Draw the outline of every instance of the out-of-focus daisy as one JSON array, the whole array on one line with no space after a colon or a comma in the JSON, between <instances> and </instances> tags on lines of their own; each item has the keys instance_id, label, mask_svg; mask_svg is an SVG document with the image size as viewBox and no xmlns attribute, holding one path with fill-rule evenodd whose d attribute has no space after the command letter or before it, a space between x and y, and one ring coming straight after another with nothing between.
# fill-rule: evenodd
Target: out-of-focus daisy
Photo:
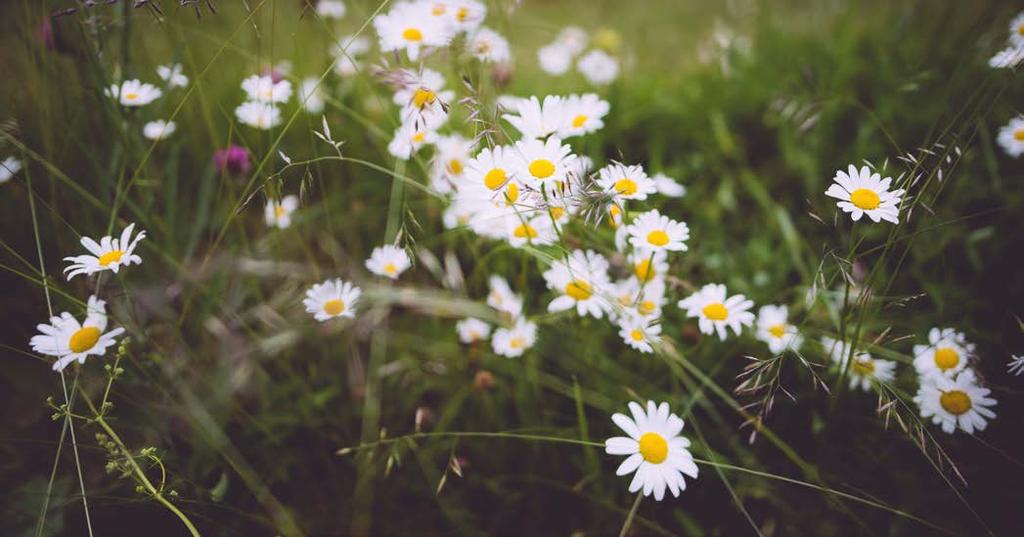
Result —
<instances>
[{"instance_id":1,"label":"out-of-focus daisy","mask_svg":"<svg viewBox=\"0 0 1024 537\"><path fill-rule=\"evenodd\" d=\"M951 328L931 328L928 337L928 345L914 345L913 349L915 370L920 374L938 374L946 376L952 376L964 369L967 365L969 359L974 353L975 345L967 340L964 334Z\"/></svg>"},{"instance_id":2,"label":"out-of-focus daisy","mask_svg":"<svg viewBox=\"0 0 1024 537\"><path fill-rule=\"evenodd\" d=\"M298 87L298 98L303 108L310 114L319 114L324 111L325 105L324 92L321 86L319 78L315 77L308 77L301 81Z\"/></svg>"},{"instance_id":3,"label":"out-of-focus daisy","mask_svg":"<svg viewBox=\"0 0 1024 537\"><path fill-rule=\"evenodd\" d=\"M511 288L505 279L496 275L492 275L489 279L489 293L487 299L487 304L498 311L506 313L514 317L518 317L522 313L523 301L522 297L513 292Z\"/></svg>"},{"instance_id":4,"label":"out-of-focus daisy","mask_svg":"<svg viewBox=\"0 0 1024 537\"><path fill-rule=\"evenodd\" d=\"M524 352L535 344L537 328L536 324L523 318L519 318L511 328L500 327L495 330L491 339L493 351L497 354L510 358L521 356Z\"/></svg>"},{"instance_id":5,"label":"out-of-focus daisy","mask_svg":"<svg viewBox=\"0 0 1024 537\"><path fill-rule=\"evenodd\" d=\"M853 357L853 361L849 367L850 383L849 385L851 389L859 387L862 391L870 391L872 382L889 383L895 378L895 372L896 362L888 360L873 359L869 353L859 353Z\"/></svg>"},{"instance_id":6,"label":"out-of-focus daisy","mask_svg":"<svg viewBox=\"0 0 1024 537\"><path fill-rule=\"evenodd\" d=\"M609 264L603 256L591 250L575 250L568 256L568 260L558 260L552 263L551 267L542 274L549 288L561 294L548 305L549 312L563 311L574 307L580 316L590 315L596 318L602 318L608 307L606 299L601 296L601 291L606 292L609 282L607 272Z\"/></svg>"},{"instance_id":7,"label":"out-of-focus daisy","mask_svg":"<svg viewBox=\"0 0 1024 537\"><path fill-rule=\"evenodd\" d=\"M524 138L544 138L558 131L562 126L564 118L564 105L563 98L559 96L548 95L541 101L535 96L517 102L516 114L506 114L502 117L518 130Z\"/></svg>"},{"instance_id":8,"label":"out-of-focus daisy","mask_svg":"<svg viewBox=\"0 0 1024 537\"><path fill-rule=\"evenodd\" d=\"M851 349L849 344L845 342L824 335L821 339L822 346L826 354L834 363L843 364L849 358Z\"/></svg>"},{"instance_id":9,"label":"out-of-focus daisy","mask_svg":"<svg viewBox=\"0 0 1024 537\"><path fill-rule=\"evenodd\" d=\"M788 306L765 305L758 310L756 337L767 344L772 354L778 354L788 349L797 350L803 341L794 325L788 323Z\"/></svg>"},{"instance_id":10,"label":"out-of-focus daisy","mask_svg":"<svg viewBox=\"0 0 1024 537\"><path fill-rule=\"evenodd\" d=\"M736 335L740 334L743 326L750 326L754 320L754 314L748 311L754 303L741 294L728 297L725 284L707 284L699 290L678 303L679 307L686 310L687 316L698 318L698 325L701 332L705 334L711 334L716 332L721 340L725 340L727 336L727 327L732 328Z\"/></svg>"},{"instance_id":11,"label":"out-of-focus daisy","mask_svg":"<svg viewBox=\"0 0 1024 537\"><path fill-rule=\"evenodd\" d=\"M145 138L154 141L164 140L173 134L176 130L176 125L174 121L156 120L155 121L147 122L143 128L143 134Z\"/></svg>"},{"instance_id":12,"label":"out-of-focus daisy","mask_svg":"<svg viewBox=\"0 0 1024 537\"><path fill-rule=\"evenodd\" d=\"M1001 50L991 57L989 61L989 66L993 68L1014 68L1024 61L1024 46L1012 45L1002 50Z\"/></svg>"},{"instance_id":13,"label":"out-of-focus daisy","mask_svg":"<svg viewBox=\"0 0 1024 537\"><path fill-rule=\"evenodd\" d=\"M183 74L182 64L177 64L162 65L157 67L157 73L160 79L166 82L168 87L187 87L189 80L187 76Z\"/></svg>"},{"instance_id":14,"label":"out-of-focus daisy","mask_svg":"<svg viewBox=\"0 0 1024 537\"><path fill-rule=\"evenodd\" d=\"M997 141L1006 153L1013 158L1017 158L1024 154L1024 116L1018 116L1011 119L1009 123L1000 129L997 137Z\"/></svg>"},{"instance_id":15,"label":"out-of-focus daisy","mask_svg":"<svg viewBox=\"0 0 1024 537\"><path fill-rule=\"evenodd\" d=\"M265 221L268 226L275 227L282 229L289 227L291 223L291 216L298 207L299 203L298 197L294 195L287 195L279 201L269 201L266 206L265 211Z\"/></svg>"},{"instance_id":16,"label":"out-of-focus daisy","mask_svg":"<svg viewBox=\"0 0 1024 537\"><path fill-rule=\"evenodd\" d=\"M528 218L525 213L521 216L513 214L507 220L506 229L507 233L506 238L511 246L520 247L529 244L536 246L552 244L557 241L557 233L549 215L543 214Z\"/></svg>"},{"instance_id":17,"label":"out-of-focus daisy","mask_svg":"<svg viewBox=\"0 0 1024 537\"><path fill-rule=\"evenodd\" d=\"M667 258L667 252L663 250L651 252L635 251L629 255L629 261L633 273L639 281L652 281L665 275L668 269Z\"/></svg>"},{"instance_id":18,"label":"out-of-focus daisy","mask_svg":"<svg viewBox=\"0 0 1024 537\"><path fill-rule=\"evenodd\" d=\"M81 324L68 312L50 318L50 324L40 324L36 326L40 334L33 336L29 342L34 352L59 357L52 367L54 371L62 371L67 365L76 360L83 365L88 355L103 356L108 348L116 343L115 338L123 333L124 329L119 327L104 333L108 322L104 301L90 295L87 305L87 317Z\"/></svg>"},{"instance_id":19,"label":"out-of-focus daisy","mask_svg":"<svg viewBox=\"0 0 1024 537\"><path fill-rule=\"evenodd\" d=\"M639 315L628 314L620 317L619 322L619 335L627 345L643 353L653 353L653 348L652 343L656 343L660 340L661 326L657 323L651 324L649 320Z\"/></svg>"},{"instance_id":20,"label":"out-of-focus daisy","mask_svg":"<svg viewBox=\"0 0 1024 537\"><path fill-rule=\"evenodd\" d=\"M383 276L395 280L406 270L411 267L411 262L405 250L393 245L386 245L374 248L370 256L365 263L366 268L376 275Z\"/></svg>"},{"instance_id":21,"label":"out-of-focus daisy","mask_svg":"<svg viewBox=\"0 0 1024 537\"><path fill-rule=\"evenodd\" d=\"M638 215L626 228L629 235L629 242L637 249L645 252L670 251L685 251L689 248L685 243L689 238L689 228L684 222L678 222L660 214L656 209Z\"/></svg>"},{"instance_id":22,"label":"out-of-focus daisy","mask_svg":"<svg viewBox=\"0 0 1024 537\"><path fill-rule=\"evenodd\" d=\"M485 27L481 27L471 36L467 45L467 49L475 56L483 62L500 63L508 62L510 58L510 51L509 44L506 38L492 29Z\"/></svg>"},{"instance_id":23,"label":"out-of-focus daisy","mask_svg":"<svg viewBox=\"0 0 1024 537\"><path fill-rule=\"evenodd\" d=\"M282 103L287 102L292 93L292 85L287 79L276 80L272 75L253 75L243 80L241 85L242 89L246 92L248 100L263 103Z\"/></svg>"},{"instance_id":24,"label":"out-of-focus daisy","mask_svg":"<svg viewBox=\"0 0 1024 537\"><path fill-rule=\"evenodd\" d=\"M235 111L236 116L241 123L258 129L265 130L275 127L280 123L281 119L280 110L272 104L267 102L247 101L238 106Z\"/></svg>"},{"instance_id":25,"label":"out-of-focus daisy","mask_svg":"<svg viewBox=\"0 0 1024 537\"><path fill-rule=\"evenodd\" d=\"M570 25L562 29L556 37L554 42L562 46L574 56L580 54L586 47L589 38L586 31L579 27Z\"/></svg>"},{"instance_id":26,"label":"out-of-focus daisy","mask_svg":"<svg viewBox=\"0 0 1024 537\"><path fill-rule=\"evenodd\" d=\"M146 237L145 231L141 231L132 238L134 222L125 228L119 238L108 236L102 237L99 242L84 236L80 239L81 245L88 250L89 254L67 257L63 259L72 263L63 270L69 281L79 274L90 275L107 269L117 274L119 269L134 264L140 264L143 260L133 252L140 241Z\"/></svg>"},{"instance_id":27,"label":"out-of-focus daisy","mask_svg":"<svg viewBox=\"0 0 1024 537\"><path fill-rule=\"evenodd\" d=\"M674 179L660 172L651 177L659 194L669 197L675 197L677 198L685 196L686 192L686 188Z\"/></svg>"},{"instance_id":28,"label":"out-of-focus daisy","mask_svg":"<svg viewBox=\"0 0 1024 537\"><path fill-rule=\"evenodd\" d=\"M619 63L615 58L600 50L592 50L580 58L577 63L577 68L582 75L592 84L597 85L607 85L616 79L619 73Z\"/></svg>"},{"instance_id":29,"label":"out-of-focus daisy","mask_svg":"<svg viewBox=\"0 0 1024 537\"><path fill-rule=\"evenodd\" d=\"M613 162L598 171L597 184L605 190L611 192L615 199L619 201L632 200L645 200L648 195L656 192L656 188L654 183L639 165L627 165L617 162Z\"/></svg>"},{"instance_id":30,"label":"out-of-focus daisy","mask_svg":"<svg viewBox=\"0 0 1024 537\"><path fill-rule=\"evenodd\" d=\"M486 5L476 0L427 0L427 4L432 4L431 11L432 16L443 18L454 32L472 32L478 28L486 16Z\"/></svg>"},{"instance_id":31,"label":"out-of-focus daisy","mask_svg":"<svg viewBox=\"0 0 1024 537\"><path fill-rule=\"evenodd\" d=\"M411 156L425 145L431 144L435 143L438 137L436 132L410 123L406 123L401 125L396 131L394 137L388 146L389 153L397 158L404 160L408 160Z\"/></svg>"},{"instance_id":32,"label":"out-of-focus daisy","mask_svg":"<svg viewBox=\"0 0 1024 537\"><path fill-rule=\"evenodd\" d=\"M537 52L538 61L541 68L545 73L556 76L565 74L570 68L574 58L574 54L571 49L560 43L552 43L552 44L539 48Z\"/></svg>"},{"instance_id":33,"label":"out-of-focus daisy","mask_svg":"<svg viewBox=\"0 0 1024 537\"><path fill-rule=\"evenodd\" d=\"M1007 366L1008 372L1018 377L1024 370L1024 355L1011 355L1011 359Z\"/></svg>"},{"instance_id":34,"label":"out-of-focus daisy","mask_svg":"<svg viewBox=\"0 0 1024 537\"><path fill-rule=\"evenodd\" d=\"M1011 20L1009 25L1010 33L1010 42L1017 47L1024 47L1024 12L1020 13Z\"/></svg>"},{"instance_id":35,"label":"out-of-focus daisy","mask_svg":"<svg viewBox=\"0 0 1024 537\"><path fill-rule=\"evenodd\" d=\"M417 61L423 49L429 47L439 47L447 45L452 36L450 26L446 20L431 13L432 7L429 2L401 2L393 5L389 12L374 18L373 23L379 37L381 50L385 52L404 50L412 61Z\"/></svg>"},{"instance_id":36,"label":"out-of-focus daisy","mask_svg":"<svg viewBox=\"0 0 1024 537\"><path fill-rule=\"evenodd\" d=\"M337 74L344 77L356 74L360 69L358 58L369 50L371 46L370 40L364 36L348 36L340 39L336 44L332 46L330 52L334 60L334 69Z\"/></svg>"},{"instance_id":37,"label":"out-of-focus daisy","mask_svg":"<svg viewBox=\"0 0 1024 537\"><path fill-rule=\"evenodd\" d=\"M629 402L632 418L620 413L613 414L612 421L629 436L606 439L605 452L611 455L628 456L616 470L616 475L621 476L636 472L628 488L631 493L642 489L645 496L653 495L658 502L664 498L666 486L676 498L687 487L683 475L696 479L698 475L698 469L688 448L691 442L686 438L679 435L685 425L682 419L671 413L667 402L657 405L652 401L647 401L646 413L639 403Z\"/></svg>"},{"instance_id":38,"label":"out-of-focus daisy","mask_svg":"<svg viewBox=\"0 0 1024 537\"><path fill-rule=\"evenodd\" d=\"M344 317L353 318L358 300L361 294L361 288L337 278L313 285L306 293L306 297L303 302L307 312L313 315L316 320L322 322L338 317Z\"/></svg>"},{"instance_id":39,"label":"out-of-focus daisy","mask_svg":"<svg viewBox=\"0 0 1024 537\"><path fill-rule=\"evenodd\" d=\"M467 344L474 343L489 338L491 331L491 326L484 321L474 318L466 318L456 323L456 331L459 338L460 342Z\"/></svg>"},{"instance_id":40,"label":"out-of-focus daisy","mask_svg":"<svg viewBox=\"0 0 1024 537\"><path fill-rule=\"evenodd\" d=\"M935 375L924 375L920 376L921 384L913 402L918 404L922 418L930 418L933 423L941 426L944 432L951 434L958 428L970 434L984 430L987 425L986 419L993 419L996 415L989 407L996 405L996 400L990 397L990 390L979 385L973 370L968 369L961 372L954 378Z\"/></svg>"},{"instance_id":41,"label":"out-of-focus daisy","mask_svg":"<svg viewBox=\"0 0 1024 537\"><path fill-rule=\"evenodd\" d=\"M151 84L143 83L137 79L123 81L120 85L116 84L111 85L107 91L107 95L117 100L122 106L129 107L138 107L146 105L154 101L162 95L162 91Z\"/></svg>"},{"instance_id":42,"label":"out-of-focus daisy","mask_svg":"<svg viewBox=\"0 0 1024 537\"><path fill-rule=\"evenodd\" d=\"M417 71L406 69L396 71L395 78L397 87L393 97L394 103L403 107L412 104L419 108L436 101L439 97L444 100L452 100L454 92L444 90L445 80L442 74L432 69L423 68Z\"/></svg>"},{"instance_id":43,"label":"out-of-focus daisy","mask_svg":"<svg viewBox=\"0 0 1024 537\"><path fill-rule=\"evenodd\" d=\"M874 222L885 220L897 225L899 205L905 190L899 189L890 191L891 178L881 178L880 174L873 173L866 165L859 170L851 164L846 172L838 170L833 180L836 183L827 188L826 195L840 200L836 205L845 212L850 213L853 220L857 221L865 214Z\"/></svg>"},{"instance_id":44,"label":"out-of-focus daisy","mask_svg":"<svg viewBox=\"0 0 1024 537\"><path fill-rule=\"evenodd\" d=\"M438 193L447 194L464 182L467 174L467 167L470 161L470 152L472 148L472 141L456 134L448 136L440 136L435 144L437 149L433 161L431 175L431 185Z\"/></svg>"},{"instance_id":45,"label":"out-of-focus daisy","mask_svg":"<svg viewBox=\"0 0 1024 537\"><path fill-rule=\"evenodd\" d=\"M0 164L0 184L7 182L22 169L22 162L16 158L12 156L4 159Z\"/></svg>"},{"instance_id":46,"label":"out-of-focus daisy","mask_svg":"<svg viewBox=\"0 0 1024 537\"><path fill-rule=\"evenodd\" d=\"M321 17L331 19L340 19L344 17L347 11L346 6L342 0L319 0L316 5L316 13Z\"/></svg>"},{"instance_id":47,"label":"out-of-focus daisy","mask_svg":"<svg viewBox=\"0 0 1024 537\"><path fill-rule=\"evenodd\" d=\"M557 131L558 136L564 139L569 137L582 135L598 131L604 126L603 118L610 110L609 103L599 98L596 94L588 93L581 95L570 95L563 100L562 109L562 122Z\"/></svg>"},{"instance_id":48,"label":"out-of-focus daisy","mask_svg":"<svg viewBox=\"0 0 1024 537\"><path fill-rule=\"evenodd\" d=\"M555 187L556 183L565 182L567 171L576 157L569 146L562 143L561 139L554 137L550 137L546 140L528 139L516 142L513 152L516 177L525 184L540 190L542 185L548 186L548 191Z\"/></svg>"}]
</instances>

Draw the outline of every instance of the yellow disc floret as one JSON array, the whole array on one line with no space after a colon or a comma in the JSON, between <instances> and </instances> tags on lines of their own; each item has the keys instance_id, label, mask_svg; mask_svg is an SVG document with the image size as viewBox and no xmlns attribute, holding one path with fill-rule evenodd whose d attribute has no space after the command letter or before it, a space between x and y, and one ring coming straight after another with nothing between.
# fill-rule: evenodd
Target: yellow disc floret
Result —
<instances>
[{"instance_id":1,"label":"yellow disc floret","mask_svg":"<svg viewBox=\"0 0 1024 537\"><path fill-rule=\"evenodd\" d=\"M639 451L645 461L655 464L660 464L668 457L668 443L662 435L651 432L647 432L640 437L639 444Z\"/></svg>"}]
</instances>

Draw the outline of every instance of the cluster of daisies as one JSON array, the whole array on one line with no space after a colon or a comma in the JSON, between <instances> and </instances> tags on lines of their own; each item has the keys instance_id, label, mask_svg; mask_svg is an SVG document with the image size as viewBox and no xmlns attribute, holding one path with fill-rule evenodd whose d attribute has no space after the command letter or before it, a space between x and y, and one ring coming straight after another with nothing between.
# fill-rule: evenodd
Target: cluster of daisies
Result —
<instances>
[{"instance_id":1,"label":"cluster of daisies","mask_svg":"<svg viewBox=\"0 0 1024 537\"><path fill-rule=\"evenodd\" d=\"M559 76L568 72L574 65L579 73L591 84L600 86L609 84L617 78L620 70L619 61L608 52L619 48L620 38L614 31L605 29L597 32L592 40L585 30L575 26L569 26L562 29L553 42L538 49L537 54L538 62L542 70L550 75ZM591 43L597 46L588 51L584 52Z\"/></svg>"},{"instance_id":2,"label":"cluster of daisies","mask_svg":"<svg viewBox=\"0 0 1024 537\"><path fill-rule=\"evenodd\" d=\"M1011 20L1009 26L1009 39L1006 47L998 52L990 58L989 63L990 67L999 69L1004 68L1016 68L1024 59L1024 13L1020 13Z\"/></svg>"},{"instance_id":3,"label":"cluster of daisies","mask_svg":"<svg viewBox=\"0 0 1024 537\"><path fill-rule=\"evenodd\" d=\"M137 79L132 79L113 84L106 90L106 94L120 105L127 108L139 108L150 104L163 96L165 91L169 91L175 88L184 88L188 86L189 80L180 64L161 65L157 69L157 74L162 82L162 89L156 85L143 82ZM152 141L158 141L166 139L176 131L177 127L174 121L158 119L144 123L142 131L144 137Z\"/></svg>"}]
</instances>

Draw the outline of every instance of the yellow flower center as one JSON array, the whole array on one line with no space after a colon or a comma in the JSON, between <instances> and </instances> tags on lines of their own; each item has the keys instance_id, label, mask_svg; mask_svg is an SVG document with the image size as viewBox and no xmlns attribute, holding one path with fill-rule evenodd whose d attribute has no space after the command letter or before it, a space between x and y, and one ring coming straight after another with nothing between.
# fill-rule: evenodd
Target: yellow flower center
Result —
<instances>
[{"instance_id":1,"label":"yellow flower center","mask_svg":"<svg viewBox=\"0 0 1024 537\"><path fill-rule=\"evenodd\" d=\"M394 274L397 272L397 268L395 264L393 263L387 263L383 268L384 272L388 274Z\"/></svg>"},{"instance_id":2,"label":"yellow flower center","mask_svg":"<svg viewBox=\"0 0 1024 537\"><path fill-rule=\"evenodd\" d=\"M654 312L656 306L654 302L649 300L645 300L639 303L637 308L640 314L645 316L649 315Z\"/></svg>"},{"instance_id":3,"label":"yellow flower center","mask_svg":"<svg viewBox=\"0 0 1024 537\"><path fill-rule=\"evenodd\" d=\"M539 179L544 179L549 177L555 173L555 165L550 160L542 159L538 159L531 162L528 167L530 174Z\"/></svg>"},{"instance_id":4,"label":"yellow flower center","mask_svg":"<svg viewBox=\"0 0 1024 537\"><path fill-rule=\"evenodd\" d=\"M572 126L575 128L581 128L585 124L588 119L588 116L581 114L574 117L572 121Z\"/></svg>"},{"instance_id":5,"label":"yellow flower center","mask_svg":"<svg viewBox=\"0 0 1024 537\"><path fill-rule=\"evenodd\" d=\"M635 273L638 279L642 281L647 281L654 278L656 275L656 271L650 259L645 259L635 263Z\"/></svg>"},{"instance_id":6,"label":"yellow flower center","mask_svg":"<svg viewBox=\"0 0 1024 537\"><path fill-rule=\"evenodd\" d=\"M424 141L425 137L425 132L415 132L412 137L412 141L415 143L419 143Z\"/></svg>"},{"instance_id":7,"label":"yellow flower center","mask_svg":"<svg viewBox=\"0 0 1024 537\"><path fill-rule=\"evenodd\" d=\"M1018 141L1024 141L1024 129L1019 129L1014 132L1014 139Z\"/></svg>"},{"instance_id":8,"label":"yellow flower center","mask_svg":"<svg viewBox=\"0 0 1024 537\"><path fill-rule=\"evenodd\" d=\"M647 237L647 241L651 244L657 246L663 246L669 243L669 237L667 233L663 230L654 230L649 233Z\"/></svg>"},{"instance_id":9,"label":"yellow flower center","mask_svg":"<svg viewBox=\"0 0 1024 537\"><path fill-rule=\"evenodd\" d=\"M575 279L567 285L565 289L565 294L579 301L585 300L591 297L593 293L592 288L588 282L579 279Z\"/></svg>"},{"instance_id":10,"label":"yellow flower center","mask_svg":"<svg viewBox=\"0 0 1024 537\"><path fill-rule=\"evenodd\" d=\"M456 19L460 22L464 22L468 18L469 14L469 10L467 8L463 7L457 11L456 15Z\"/></svg>"},{"instance_id":11,"label":"yellow flower center","mask_svg":"<svg viewBox=\"0 0 1024 537\"><path fill-rule=\"evenodd\" d=\"M114 250L101 255L98 259L99 265L105 267L113 263L119 262L124 254L124 252L120 250Z\"/></svg>"},{"instance_id":12,"label":"yellow flower center","mask_svg":"<svg viewBox=\"0 0 1024 537\"><path fill-rule=\"evenodd\" d=\"M276 218L280 218L286 214L286 209L281 205L279 204L274 206L274 214Z\"/></svg>"},{"instance_id":13,"label":"yellow flower center","mask_svg":"<svg viewBox=\"0 0 1024 537\"><path fill-rule=\"evenodd\" d=\"M83 327L72 334L69 343L69 349L74 353L79 353L87 351L92 348L97 342L100 336L100 331L97 327Z\"/></svg>"},{"instance_id":14,"label":"yellow flower center","mask_svg":"<svg viewBox=\"0 0 1024 537\"><path fill-rule=\"evenodd\" d=\"M506 202L507 205L512 205L517 201L519 193L519 188L516 183L509 183L508 187L505 192Z\"/></svg>"},{"instance_id":15,"label":"yellow flower center","mask_svg":"<svg viewBox=\"0 0 1024 537\"><path fill-rule=\"evenodd\" d=\"M777 324L768 328L769 333L776 338L781 338L785 335L786 325L784 324Z\"/></svg>"},{"instance_id":16,"label":"yellow flower center","mask_svg":"<svg viewBox=\"0 0 1024 537\"><path fill-rule=\"evenodd\" d=\"M869 359L856 359L852 365L853 369L859 376L873 376L875 369L875 365L873 360Z\"/></svg>"},{"instance_id":17,"label":"yellow flower center","mask_svg":"<svg viewBox=\"0 0 1024 537\"><path fill-rule=\"evenodd\" d=\"M492 190L496 190L502 186L506 182L507 178L506 172L502 169L498 168L494 168L487 172L484 178L484 182L487 187Z\"/></svg>"},{"instance_id":18,"label":"yellow flower center","mask_svg":"<svg viewBox=\"0 0 1024 537\"><path fill-rule=\"evenodd\" d=\"M952 390L947 392L943 392L940 397L940 405L948 412L955 415L960 415L965 413L972 408L972 403L970 397L964 392L960 390Z\"/></svg>"},{"instance_id":19,"label":"yellow flower center","mask_svg":"<svg viewBox=\"0 0 1024 537\"><path fill-rule=\"evenodd\" d=\"M549 212L553 220L559 220L565 213L565 209L561 207L557 206L549 206Z\"/></svg>"},{"instance_id":20,"label":"yellow flower center","mask_svg":"<svg viewBox=\"0 0 1024 537\"><path fill-rule=\"evenodd\" d=\"M627 196L635 194L638 190L638 186L635 182L628 178L624 178L617 181L614 185L615 190L621 194Z\"/></svg>"},{"instance_id":21,"label":"yellow flower center","mask_svg":"<svg viewBox=\"0 0 1024 537\"><path fill-rule=\"evenodd\" d=\"M408 28L402 32L402 36L405 40L414 42L418 42L422 40L423 36L421 31L416 28Z\"/></svg>"},{"instance_id":22,"label":"yellow flower center","mask_svg":"<svg viewBox=\"0 0 1024 537\"><path fill-rule=\"evenodd\" d=\"M326 314L334 316L340 314L345 310L345 305L343 301L339 299L333 299L325 302L323 307Z\"/></svg>"},{"instance_id":23,"label":"yellow flower center","mask_svg":"<svg viewBox=\"0 0 1024 537\"><path fill-rule=\"evenodd\" d=\"M956 350L946 347L937 348L934 354L934 362L939 369L944 371L957 366L960 360L959 355Z\"/></svg>"},{"instance_id":24,"label":"yellow flower center","mask_svg":"<svg viewBox=\"0 0 1024 537\"><path fill-rule=\"evenodd\" d=\"M640 329L635 329L630 332L631 339L637 342L640 342L644 340L644 334Z\"/></svg>"},{"instance_id":25,"label":"yellow flower center","mask_svg":"<svg viewBox=\"0 0 1024 537\"><path fill-rule=\"evenodd\" d=\"M536 229L531 226L527 224L522 224L516 228L513 233L515 237L520 238L525 238L532 239L537 237L538 233Z\"/></svg>"},{"instance_id":26,"label":"yellow flower center","mask_svg":"<svg viewBox=\"0 0 1024 537\"><path fill-rule=\"evenodd\" d=\"M639 452L647 462L658 464L662 463L668 456L668 443L665 438L658 434L651 432L647 432L642 435L639 441Z\"/></svg>"},{"instance_id":27,"label":"yellow flower center","mask_svg":"<svg viewBox=\"0 0 1024 537\"><path fill-rule=\"evenodd\" d=\"M880 198L874 191L863 188L852 191L850 198L851 202L857 207L863 210L872 210L877 208L880 203Z\"/></svg>"},{"instance_id":28,"label":"yellow flower center","mask_svg":"<svg viewBox=\"0 0 1024 537\"><path fill-rule=\"evenodd\" d=\"M1024 35L1024 23L1021 24L1017 26L1017 33L1021 35Z\"/></svg>"},{"instance_id":29,"label":"yellow flower center","mask_svg":"<svg viewBox=\"0 0 1024 537\"><path fill-rule=\"evenodd\" d=\"M525 343L524 339L520 337L514 337L510 339L509 344L510 348L514 349L518 349L524 347Z\"/></svg>"},{"instance_id":30,"label":"yellow flower center","mask_svg":"<svg viewBox=\"0 0 1024 537\"><path fill-rule=\"evenodd\" d=\"M461 175L463 170L463 166L460 160L456 159L452 159L449 163L448 167L450 172L456 175Z\"/></svg>"},{"instance_id":31,"label":"yellow flower center","mask_svg":"<svg viewBox=\"0 0 1024 537\"><path fill-rule=\"evenodd\" d=\"M728 309L721 303L713 303L704 307L702 311L703 311L704 316L713 321L723 321L727 319L728 315Z\"/></svg>"},{"instance_id":32,"label":"yellow flower center","mask_svg":"<svg viewBox=\"0 0 1024 537\"><path fill-rule=\"evenodd\" d=\"M417 108L422 109L427 105L432 105L436 100L436 94L430 90L422 87L416 89L413 96L412 101Z\"/></svg>"},{"instance_id":33,"label":"yellow flower center","mask_svg":"<svg viewBox=\"0 0 1024 537\"><path fill-rule=\"evenodd\" d=\"M432 9L432 14L435 16L439 16L443 15L446 11L446 4L436 4Z\"/></svg>"},{"instance_id":34,"label":"yellow flower center","mask_svg":"<svg viewBox=\"0 0 1024 537\"><path fill-rule=\"evenodd\" d=\"M135 100L139 98L139 94L135 92L129 92L124 95L125 99L131 101Z\"/></svg>"}]
</instances>

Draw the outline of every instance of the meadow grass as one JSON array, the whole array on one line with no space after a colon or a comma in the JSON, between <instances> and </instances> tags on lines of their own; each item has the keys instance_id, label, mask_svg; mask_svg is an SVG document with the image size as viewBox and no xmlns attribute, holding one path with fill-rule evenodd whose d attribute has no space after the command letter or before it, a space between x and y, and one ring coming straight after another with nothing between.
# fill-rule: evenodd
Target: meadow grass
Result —
<instances>
[{"instance_id":1,"label":"meadow grass","mask_svg":"<svg viewBox=\"0 0 1024 537\"><path fill-rule=\"evenodd\" d=\"M0 156L17 155L27 166L3 190L0 272L4 298L3 514L12 535L615 535L1013 535L1020 523L1019 389L1004 364L1021 349L1021 164L1000 151L994 133L1016 113L1023 86L1012 71L988 69L986 59L1001 46L1015 6L997 2L731 2L713 6L690 1L489 3L488 25L510 38L515 67L508 79L452 53L429 58L458 94L450 122L472 136L494 122L495 97L578 93L594 90L578 73L552 78L537 67L536 50L568 23L621 36L622 75L598 93L612 105L603 129L573 144L599 166L620 159L680 179L687 196L643 204L690 225L689 251L672 259L662 344L649 356L628 348L606 321L545 311L551 297L540 274L570 249L597 248L622 269L610 226L574 222L553 247L517 248L441 224L445 201L428 187L429 156L397 161L386 149L398 121L389 91L370 66L407 62L373 51L357 76L337 77L326 50L343 35L375 36L369 19L389 5L351 0L342 22L327 22L297 0L220 1L186 6L43 2L9 2L3 8ZM723 341L702 334L674 303L708 282L720 282L760 304L786 304L806 341L836 337L898 364L896 380L865 393L847 388L849 371L831 369L819 344L775 357L749 333ZM609 417L632 401L670 401L702 472L679 498L658 502L629 493L602 447L617 432ZM934 326L954 326L978 345L976 368L998 400L998 416L983 433L947 435L917 415L912 347ZM36 324L63 310L79 314L96 288L107 298L110 317L128 333L117 351L57 374L27 346ZM289 60L293 78L318 77L327 91L324 118L287 103L281 126L264 132L238 124L241 79ZM453 324L466 316L503 322L484 302L492 273L506 277L540 327L538 343L517 360L497 356L487 344L460 345ZM853 223L823 194L836 170L866 162L908 190L899 225ZM144 262L119 274L65 281L62 258L80 252L79 237L115 234L132 221L148 233L139 250ZM366 297L355 320L316 324L301 306L306 287L333 276L358 282ZM156 65L181 62L191 82L142 109L120 108L102 90L118 79L156 80ZM394 285L369 277L362 265L374 247L398 239L415 254L413 269ZM299 195L302 207L287 230L266 227L263 206L284 193ZM253 169L237 177L217 172L212 154L232 143L249 148ZM722 28L750 40L749 51L701 52ZM151 142L138 135L144 122L173 117L179 130L166 141ZM47 48L37 35L41 19L71 6L77 10L51 19L55 45Z\"/></svg>"}]
</instances>

